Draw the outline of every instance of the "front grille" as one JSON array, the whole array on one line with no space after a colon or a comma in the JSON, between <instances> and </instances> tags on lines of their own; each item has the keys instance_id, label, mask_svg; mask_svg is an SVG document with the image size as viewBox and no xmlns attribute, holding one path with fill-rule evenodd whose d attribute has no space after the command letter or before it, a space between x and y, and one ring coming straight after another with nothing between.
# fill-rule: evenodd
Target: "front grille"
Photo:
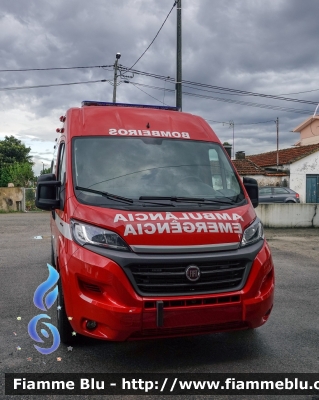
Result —
<instances>
[{"instance_id":1,"label":"front grille","mask_svg":"<svg viewBox=\"0 0 319 400\"><path fill-rule=\"evenodd\" d=\"M243 281L247 274L244 274L252 263L247 260L233 261L227 260L222 261L214 261L203 263L195 263L201 272L199 280L192 282L187 279L185 272L190 263L169 264L171 263L150 265L138 264L128 266L134 284L138 289L140 293L145 295L172 294L180 294L211 293L225 291L232 291L240 289L243 285Z\"/></svg>"}]
</instances>

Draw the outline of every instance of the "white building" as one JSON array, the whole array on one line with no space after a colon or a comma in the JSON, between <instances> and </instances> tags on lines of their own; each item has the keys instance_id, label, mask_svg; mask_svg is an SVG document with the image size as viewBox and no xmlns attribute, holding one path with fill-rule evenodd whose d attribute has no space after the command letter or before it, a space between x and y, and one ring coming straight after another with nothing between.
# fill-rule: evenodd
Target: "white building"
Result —
<instances>
[{"instance_id":1,"label":"white building","mask_svg":"<svg viewBox=\"0 0 319 400\"><path fill-rule=\"evenodd\" d=\"M275 151L248 156L246 158L264 170L265 174L274 173L283 173L287 175L288 185L291 189L299 193L301 202L306 203L319 203L319 143L316 144L297 146L296 147Z\"/></svg>"}]
</instances>

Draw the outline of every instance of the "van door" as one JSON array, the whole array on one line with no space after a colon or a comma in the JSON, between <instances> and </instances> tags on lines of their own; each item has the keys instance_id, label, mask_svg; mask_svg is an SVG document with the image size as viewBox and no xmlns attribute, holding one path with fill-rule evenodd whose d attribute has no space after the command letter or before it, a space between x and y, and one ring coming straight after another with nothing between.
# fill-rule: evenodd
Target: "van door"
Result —
<instances>
[{"instance_id":1,"label":"van door","mask_svg":"<svg viewBox=\"0 0 319 400\"><path fill-rule=\"evenodd\" d=\"M64 243L63 229L64 213L65 193L66 171L66 147L64 142L61 142L59 146L58 152L57 165L57 169L56 173L58 181L61 181L61 186L57 190L57 196L60 200L60 209L56 209L52 211L52 222L51 227L53 240L52 240L54 256L55 261L59 256L59 247L61 242Z\"/></svg>"}]
</instances>

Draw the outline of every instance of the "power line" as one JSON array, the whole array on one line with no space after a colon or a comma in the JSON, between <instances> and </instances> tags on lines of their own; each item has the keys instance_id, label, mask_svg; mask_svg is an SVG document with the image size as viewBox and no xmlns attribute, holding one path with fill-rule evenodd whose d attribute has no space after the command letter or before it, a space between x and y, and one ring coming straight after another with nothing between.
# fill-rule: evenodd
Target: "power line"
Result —
<instances>
[{"instance_id":1,"label":"power line","mask_svg":"<svg viewBox=\"0 0 319 400\"><path fill-rule=\"evenodd\" d=\"M308 114L312 111L292 108L287 107L275 106L264 104L249 102L238 100L222 98L212 96L202 95L197 93L189 92L183 92L184 95L205 99L247 106L269 109L286 112L290 112L302 114ZM18 87L12 87L0 88L0 91L11 91L27 89L44 88L61 86L65 86L96 83L106 82L111 83L111 81L104 79L102 80L86 81L55 84L41 85L26 86ZM169 89L138 83L134 83L134 86L138 86L145 87L157 90L164 90L170 92L174 92L174 89ZM164 77L165 80L170 80L172 78ZM155 100L159 101L158 99L154 98ZM147 95L152 96L147 93Z\"/></svg>"},{"instance_id":2,"label":"power line","mask_svg":"<svg viewBox=\"0 0 319 400\"><path fill-rule=\"evenodd\" d=\"M319 91L319 89L316 89L308 91L283 94L279 95L270 95L229 88L183 80L182 82L185 87L191 88L195 86L197 90L226 95L241 95L267 98L271 99L280 100L312 105L317 105L318 101L313 101L305 100L283 97L284 95L308 93L310 92ZM62 67L36 68L14 69L0 70L0 72L16 72L39 71L62 70L85 69L100 68L104 69L113 67L113 65L94 65L92 66L84 66ZM170 83L175 84L174 79L169 77L137 70L132 70L132 68L141 58L143 56L154 41L165 23L176 4L176 0L174 4L158 32L149 46L138 60L134 63L132 67L128 69L122 65L118 67L127 71L131 70L132 73L172 82ZM78 83L70 83L55 85L44 85L8 88L0 88L0 91L25 89L41 87L62 86L81 84L82 82ZM83 83L90 83L101 82L103 81L88 81ZM206 90L208 89L220 90L223 92L216 92L213 90Z\"/></svg>"},{"instance_id":3,"label":"power line","mask_svg":"<svg viewBox=\"0 0 319 400\"><path fill-rule=\"evenodd\" d=\"M135 62L127 71L127 72L131 70L145 54L154 42L162 29L168 18L175 6L176 6L177 2L178 1L175 1L171 9L165 19L155 36L149 45L146 49L142 54Z\"/></svg>"},{"instance_id":4,"label":"power line","mask_svg":"<svg viewBox=\"0 0 319 400\"><path fill-rule=\"evenodd\" d=\"M156 98L151 95L145 91L138 87L132 82L130 82L135 88L141 91L147 95L160 103L164 105L167 105L168 107L168 105ZM127 83L127 81L123 81L126 83Z\"/></svg>"},{"instance_id":5,"label":"power line","mask_svg":"<svg viewBox=\"0 0 319 400\"><path fill-rule=\"evenodd\" d=\"M277 94L278 95L269 95L257 93L238 90L236 89L226 88L209 85L194 82L182 81L187 82L193 86L200 85L200 86L218 88L218 90L231 91L231 92L226 93L211 91L203 89L196 89L201 90L219 94L253 96L253 95L262 97L266 96L270 98L274 98L282 100L300 102L314 105L318 103L305 100L281 98L283 96L295 94L301 94L315 92L319 91L319 89L316 89L305 91ZM113 67L113 64L109 65L102 65L84 66L62 67L35 68L11 69L0 69L0 72L18 72L41 71L66 70L81 69L87 69L100 68L104 69ZM160 29L149 46L138 60L134 63L132 67L128 69L124 66L120 66L126 71L131 70L146 52L151 45L155 40L167 19L176 4L176 0L173 6L166 18ZM175 81L171 78L165 77L160 75L134 70L134 73L165 80L170 80L173 84Z\"/></svg>"},{"instance_id":6,"label":"power line","mask_svg":"<svg viewBox=\"0 0 319 400\"><path fill-rule=\"evenodd\" d=\"M278 111L291 112L302 114L309 114L310 111L292 108L278 106L274 106L265 104L255 103L231 99L220 98L212 96L201 95L196 93L187 92L183 92L183 94L188 96L218 101L254 107L276 110ZM112 82L108 80L104 79L102 80L86 81L55 84L29 86L0 88L0 91L11 91L27 89L44 88L61 86L65 86L96 83L106 82L110 83ZM135 86L140 86L163 91L174 92L174 89L166 89L159 87L138 83L131 83ZM155 100L159 101L158 99L154 98ZM148 95L152 97L149 93ZM126 81L130 83L132 82Z\"/></svg>"},{"instance_id":7,"label":"power line","mask_svg":"<svg viewBox=\"0 0 319 400\"><path fill-rule=\"evenodd\" d=\"M189 85L202 88L206 88L224 91L224 94L233 94L250 96L267 98L271 99L287 101L305 104L313 105L317 105L319 101L312 101L290 98L285 97L278 95L270 95L266 94L247 91L236 89L229 88L206 84L197 82L182 80L183 85ZM173 78L168 78L165 76L160 75L137 70L131 70L131 72L137 75L141 75L151 77L157 79L166 80L172 83L176 83Z\"/></svg>"},{"instance_id":8,"label":"power line","mask_svg":"<svg viewBox=\"0 0 319 400\"><path fill-rule=\"evenodd\" d=\"M99 66L85 66L65 67L59 67L39 68L34 68L14 69L4 69L0 70L0 72L22 72L37 71L41 71L60 70L64 70L81 69L85 69L102 68L106 68L114 66L112 65L101 65Z\"/></svg>"},{"instance_id":9,"label":"power line","mask_svg":"<svg viewBox=\"0 0 319 400\"><path fill-rule=\"evenodd\" d=\"M221 98L212 96L203 95L195 93L187 92L183 92L183 95L206 99L211 100L242 105L260 108L270 109L279 111L299 113L300 114L308 114L312 111L279 106L275 106L264 104L259 103L247 102L239 100ZM133 84L136 85L153 89L158 90L164 90L164 88L138 83ZM165 89L169 92L174 92L174 89Z\"/></svg>"},{"instance_id":10,"label":"power line","mask_svg":"<svg viewBox=\"0 0 319 400\"><path fill-rule=\"evenodd\" d=\"M110 84L110 81L104 79L102 80L88 81L78 82L74 82L57 84L39 85L32 86L28 86L12 87L0 88L0 91L10 91L26 89L45 88L49 87L64 86L76 85L85 84L96 83L105 82L109 82Z\"/></svg>"},{"instance_id":11,"label":"power line","mask_svg":"<svg viewBox=\"0 0 319 400\"><path fill-rule=\"evenodd\" d=\"M287 93L277 95L279 96L290 95L295 94L299 94L308 93L312 92L319 91L319 89L315 89L313 90L303 91L299 92Z\"/></svg>"},{"instance_id":12,"label":"power line","mask_svg":"<svg viewBox=\"0 0 319 400\"><path fill-rule=\"evenodd\" d=\"M269 121L264 121L252 123L236 123L236 127L238 125L244 125L242 126L250 125L254 125L268 123L276 121L274 120L267 120ZM223 124L228 124L229 126L229 121L217 121L213 120L205 119L207 122L211 122Z\"/></svg>"},{"instance_id":13,"label":"power line","mask_svg":"<svg viewBox=\"0 0 319 400\"><path fill-rule=\"evenodd\" d=\"M309 114L311 111L286 107L277 106L273 106L265 104L256 103L230 99L219 98L211 96L206 96L188 92L183 92L183 94L190 96L207 99L223 102L254 107L268 109L276 110L281 111L298 113L303 114Z\"/></svg>"}]
</instances>

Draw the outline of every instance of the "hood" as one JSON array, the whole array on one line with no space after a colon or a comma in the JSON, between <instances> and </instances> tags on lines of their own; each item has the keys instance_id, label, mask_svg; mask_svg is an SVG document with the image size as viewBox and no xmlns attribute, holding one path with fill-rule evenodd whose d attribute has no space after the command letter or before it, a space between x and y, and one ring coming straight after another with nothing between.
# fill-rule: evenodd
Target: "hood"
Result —
<instances>
[{"instance_id":1,"label":"hood","mask_svg":"<svg viewBox=\"0 0 319 400\"><path fill-rule=\"evenodd\" d=\"M147 212L119 210L96 207L88 207L81 204L76 207L73 218L88 223L113 231L120 235L133 250L145 246L154 248L157 246L194 246L223 245L228 244L239 245L244 229L251 224L256 217L254 210L250 204L228 210L216 211L205 211L173 212L155 211Z\"/></svg>"}]
</instances>

